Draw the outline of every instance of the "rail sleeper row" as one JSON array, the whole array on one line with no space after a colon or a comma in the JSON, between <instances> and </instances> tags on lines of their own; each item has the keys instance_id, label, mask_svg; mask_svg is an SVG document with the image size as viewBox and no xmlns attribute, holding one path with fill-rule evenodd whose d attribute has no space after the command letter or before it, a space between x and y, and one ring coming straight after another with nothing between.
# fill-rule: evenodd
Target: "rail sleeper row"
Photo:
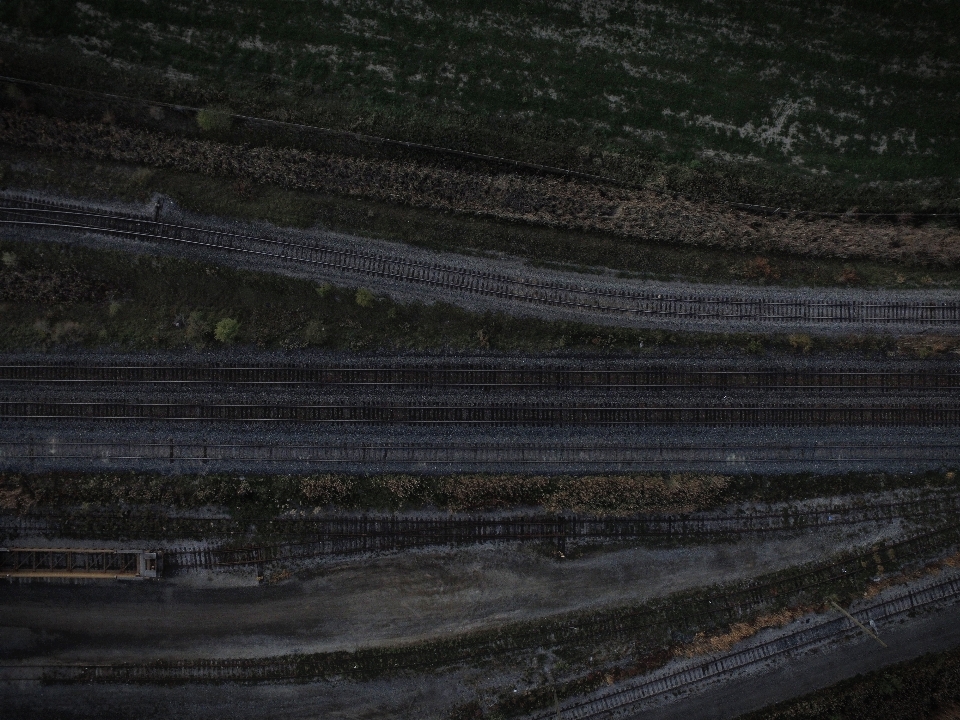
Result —
<instances>
[{"instance_id":1,"label":"rail sleeper row","mask_svg":"<svg viewBox=\"0 0 960 720\"><path fill-rule=\"evenodd\" d=\"M733 469L769 463L812 463L844 466L875 462L889 463L922 462L950 468L960 462L960 443L950 442L895 441L865 444L820 442L816 443L656 443L642 442L581 445L570 443L485 442L444 444L419 443L345 444L216 443L209 441L83 441L63 439L34 438L23 441L0 440L0 464L40 466L52 462L75 461L192 463L241 463L273 467L280 465L352 466L429 469L452 467L537 466L541 468L583 466L615 470L671 466L724 468Z\"/></svg>"},{"instance_id":2,"label":"rail sleeper row","mask_svg":"<svg viewBox=\"0 0 960 720\"><path fill-rule=\"evenodd\" d=\"M73 208L58 209L8 197L0 199L0 223L34 227L115 234L140 240L181 243L221 251L235 252L324 268L357 276L387 279L525 303L636 318L647 317L754 322L914 324L951 326L960 324L960 302L867 302L855 300L822 301L700 296L672 296L661 293L589 288L558 282L544 282L316 244L307 244L106 213L79 212Z\"/></svg>"},{"instance_id":3,"label":"rail sleeper row","mask_svg":"<svg viewBox=\"0 0 960 720\"><path fill-rule=\"evenodd\" d=\"M423 367L398 365L382 367L343 366L222 366L200 365L94 365L74 363L0 365L0 382L59 383L175 383L274 384L313 384L321 386L360 385L411 387L435 386L442 387L645 388L657 389L670 388L720 389L749 388L772 389L808 388L895 389L960 389L960 373L941 368L928 371L842 371L766 369L753 371L693 370L658 367L618 369L548 368L541 369L501 368L490 366L443 365Z\"/></svg>"},{"instance_id":4,"label":"rail sleeper row","mask_svg":"<svg viewBox=\"0 0 960 720\"><path fill-rule=\"evenodd\" d=\"M640 407L600 407L575 404L560 406L537 403L512 403L465 406L431 405L415 406L384 403L345 405L290 405L100 402L0 401L0 418L32 418L123 419L222 421L274 421L325 423L549 425L692 425L803 426L835 425L852 426L954 426L960 423L960 407L940 401L882 406L812 406Z\"/></svg>"}]
</instances>

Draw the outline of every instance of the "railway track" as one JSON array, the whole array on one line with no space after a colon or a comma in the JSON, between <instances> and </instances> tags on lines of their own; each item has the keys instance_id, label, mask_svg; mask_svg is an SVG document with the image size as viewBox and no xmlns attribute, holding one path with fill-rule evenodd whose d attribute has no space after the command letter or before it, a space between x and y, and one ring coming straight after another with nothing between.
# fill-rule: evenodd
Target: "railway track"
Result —
<instances>
[{"instance_id":1,"label":"railway track","mask_svg":"<svg viewBox=\"0 0 960 720\"><path fill-rule=\"evenodd\" d=\"M545 308L572 310L581 315L602 315L630 323L649 318L737 323L766 324L911 326L951 330L960 325L960 304L956 300L887 302L847 299L826 301L810 299L773 300L754 291L754 297L718 296L693 294L677 295L631 289L627 286L585 287L562 281L542 281L334 246L253 236L176 223L129 214L86 209L71 205L8 195L0 198L0 224L38 229L114 235L140 241L182 245L289 263L375 282L388 281Z\"/></svg>"},{"instance_id":2,"label":"railway track","mask_svg":"<svg viewBox=\"0 0 960 720\"><path fill-rule=\"evenodd\" d=\"M844 615L830 619L822 619L811 626L798 629L769 641L755 644L703 660L698 658L673 671L624 683L576 700L562 703L559 710L553 709L530 716L538 720L552 720L559 715L570 720L589 720L593 718L614 718L638 712L644 705L664 696L692 690L696 686L766 664L820 645L863 632ZM876 602L849 613L864 625L871 621L881 624L911 615L938 603L955 602L960 598L960 578L950 578L934 585L913 591L906 591L880 602Z\"/></svg>"},{"instance_id":3,"label":"railway track","mask_svg":"<svg viewBox=\"0 0 960 720\"><path fill-rule=\"evenodd\" d=\"M545 368L499 367L489 364L470 365L445 363L418 365L391 364L382 366L320 364L312 365L228 366L173 363L168 365L102 364L72 363L13 363L0 365L0 383L8 385L22 383L87 386L96 384L169 386L203 384L254 385L369 386L399 388L517 388L718 389L761 389L960 390L960 373L949 369L876 371L845 371L810 369L700 370L661 366L624 368L612 367L549 367Z\"/></svg>"},{"instance_id":4,"label":"railway track","mask_svg":"<svg viewBox=\"0 0 960 720\"><path fill-rule=\"evenodd\" d=\"M771 463L818 463L841 467L870 462L888 463L921 462L949 466L960 462L960 444L953 442L926 442L842 443L820 442L813 444L767 443L620 443L580 445L573 443L439 443L315 444L182 442L178 441L84 441L45 437L18 441L0 440L0 462L39 468L54 461L94 461L109 462L152 461L163 463L244 463L245 467L286 465L332 467L360 465L416 470L458 467L536 466L542 471L588 465L595 468L617 470L677 465L731 469Z\"/></svg>"},{"instance_id":5,"label":"railway track","mask_svg":"<svg viewBox=\"0 0 960 720\"><path fill-rule=\"evenodd\" d=\"M568 542L684 538L711 538L791 531L823 529L894 520L940 520L954 516L960 507L960 494L938 494L930 497L897 502L834 506L809 510L748 511L736 514L652 514L624 517L603 517L568 515L483 516L428 518L416 518L393 515L329 516L302 518L278 518L258 526L259 535L291 540L253 546L237 545L235 540L219 547L189 548L168 548L164 550L165 567L170 571L248 565L261 565L270 562L434 546L456 546L489 542L541 541L553 544L565 551ZM182 532L181 537L219 538L246 534L246 528L232 519L180 518L150 513L60 513L0 518L0 529L18 536L71 537L91 537L91 528L130 534L122 528L135 526L140 537L160 537Z\"/></svg>"},{"instance_id":6,"label":"railway track","mask_svg":"<svg viewBox=\"0 0 960 720\"><path fill-rule=\"evenodd\" d=\"M283 656L257 659L220 659L160 661L138 664L66 666L54 665L42 667L45 682L165 683L258 682L338 676L369 676L384 672L422 669L436 666L438 661L453 664L467 661L477 656L478 648L468 645L446 644L440 658L435 650L410 654L403 647L372 653ZM703 595L681 610L685 624L695 627L719 627L742 619L744 614L764 607L779 598L821 599L825 588L836 582L846 583L868 579L885 562L919 557L960 539L960 526L950 525L899 542L852 555L822 565L800 569L759 584L750 584L735 590ZM523 649L542 645L544 636L550 635L550 645L601 641L629 637L632 643L645 630L670 627L670 609L655 605L628 611L598 612L588 617L562 618L497 635L480 655L493 651L504 656ZM908 609L900 597L878 603L857 612L873 612L884 607L905 614L933 603L960 598L960 580L952 579L933 595L910 591L904 595L915 599ZM772 646L765 657L753 656L753 662L763 663L778 654ZM589 705L593 698L570 701L568 705ZM741 669L744 665L731 663L725 673ZM620 705L638 702L633 696ZM610 709L610 701L604 702L604 713ZM874 621L888 616L873 614ZM613 690L632 688L622 684Z\"/></svg>"},{"instance_id":7,"label":"railway track","mask_svg":"<svg viewBox=\"0 0 960 720\"><path fill-rule=\"evenodd\" d=\"M797 426L957 426L960 422L960 405L934 401L864 406L825 405L751 406L638 407L629 405L588 406L583 404L505 403L477 405L418 405L372 401L365 403L327 405L113 402L0 401L0 419L156 420L177 421L216 421L442 425L533 425L540 426L595 425Z\"/></svg>"},{"instance_id":8,"label":"railway track","mask_svg":"<svg viewBox=\"0 0 960 720\"><path fill-rule=\"evenodd\" d=\"M561 551L566 551L568 541L612 541L698 537L709 538L836 527L882 521L919 519L930 520L953 516L960 507L960 496L929 502L889 503L866 507L830 509L795 513L750 513L738 516L678 515L608 518L560 516L508 518L416 519L392 517L325 518L279 522L281 532L314 537L310 541L243 547L227 547L201 550L185 549L164 553L171 570L261 565L272 562L378 551L386 551L435 546L457 546L490 542L538 541L554 544Z\"/></svg>"}]
</instances>

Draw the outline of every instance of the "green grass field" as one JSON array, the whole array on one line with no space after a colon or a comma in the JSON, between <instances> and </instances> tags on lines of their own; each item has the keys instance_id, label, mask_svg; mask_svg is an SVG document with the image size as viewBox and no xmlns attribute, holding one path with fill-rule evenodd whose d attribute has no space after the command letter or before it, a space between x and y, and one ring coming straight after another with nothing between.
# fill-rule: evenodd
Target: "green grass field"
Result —
<instances>
[{"instance_id":1,"label":"green grass field","mask_svg":"<svg viewBox=\"0 0 960 720\"><path fill-rule=\"evenodd\" d=\"M691 3L668 0L653 4L593 0L563 3L452 2L445 0L394 3L227 0L221 3L24 0L0 5L3 73L104 90L117 90L189 103L220 102L247 112L615 174L640 182L692 169L674 184L724 197L834 209L872 189L873 203L944 209L960 207L960 44L956 38L957 9L949 0L919 3L848 1L757 3L733 0Z\"/></svg>"}]
</instances>

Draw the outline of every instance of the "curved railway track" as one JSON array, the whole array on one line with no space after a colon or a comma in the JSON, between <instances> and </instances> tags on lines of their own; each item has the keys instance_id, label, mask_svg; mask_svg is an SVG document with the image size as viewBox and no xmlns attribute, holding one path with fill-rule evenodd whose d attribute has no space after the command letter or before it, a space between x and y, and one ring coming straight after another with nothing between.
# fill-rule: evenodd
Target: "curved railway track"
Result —
<instances>
[{"instance_id":1,"label":"curved railway track","mask_svg":"<svg viewBox=\"0 0 960 720\"><path fill-rule=\"evenodd\" d=\"M668 694L677 694L753 667L758 667L816 646L863 632L844 615L798 629L766 642L755 644L704 660L698 659L670 673L658 673L653 677L624 683L577 700L562 703L559 710L553 709L530 716L532 720L552 720L559 715L570 720L583 720L618 717L639 711L643 705ZM937 603L956 602L960 597L960 579L952 578L918 590L904 592L881 602L876 602L849 613L864 625L871 621L882 624L911 615Z\"/></svg>"},{"instance_id":2,"label":"curved railway track","mask_svg":"<svg viewBox=\"0 0 960 720\"><path fill-rule=\"evenodd\" d=\"M372 280L384 280L548 308L573 310L582 315L602 315L633 323L646 318L762 324L913 326L954 330L960 325L960 304L955 299L948 302L920 301L895 302L848 300L819 301L811 299L773 300L753 290L754 297L716 296L694 294L678 295L623 289L581 286L558 280L553 283L339 247L254 236L168 222L136 215L77 208L73 205L7 195L0 198L0 223L38 229L107 234L143 241L185 245L216 251L281 261Z\"/></svg>"},{"instance_id":3,"label":"curved railway track","mask_svg":"<svg viewBox=\"0 0 960 720\"><path fill-rule=\"evenodd\" d=\"M533 425L537 426L608 425L778 426L783 427L820 426L955 426L960 424L960 406L954 404L921 402L869 406L817 405L807 406L661 407L561 405L542 403L505 403L481 405L416 405L382 402L331 405L96 402L0 401L0 419L27 419L136 420L279 422L354 424L475 425Z\"/></svg>"},{"instance_id":4,"label":"curved railway track","mask_svg":"<svg viewBox=\"0 0 960 720\"><path fill-rule=\"evenodd\" d=\"M319 364L311 365L232 366L173 363L167 365L135 364L90 364L80 361L69 363L13 363L0 365L0 384L26 383L86 386L101 383L130 385L149 384L172 385L208 384L251 385L381 386L397 388L447 387L468 388L514 388L721 389L763 389L960 390L960 372L942 368L932 370L844 371L811 369L701 370L662 366L623 368L550 367L533 369L485 364L474 365L445 363L426 365L406 365L398 363L381 366Z\"/></svg>"}]
</instances>

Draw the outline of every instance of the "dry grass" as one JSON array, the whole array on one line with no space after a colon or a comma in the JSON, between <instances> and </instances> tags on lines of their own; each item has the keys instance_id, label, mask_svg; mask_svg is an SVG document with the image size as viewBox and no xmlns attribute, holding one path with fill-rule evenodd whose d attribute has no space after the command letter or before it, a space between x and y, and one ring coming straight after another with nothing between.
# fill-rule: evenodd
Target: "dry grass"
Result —
<instances>
[{"instance_id":1,"label":"dry grass","mask_svg":"<svg viewBox=\"0 0 960 720\"><path fill-rule=\"evenodd\" d=\"M740 642L755 635L760 631L767 628L777 628L782 627L807 614L816 610L816 608L804 606L797 606L773 613L760 615L748 622L732 624L727 632L714 635L708 635L702 632L697 634L692 642L677 648L676 656L689 658L729 650Z\"/></svg>"}]
</instances>

